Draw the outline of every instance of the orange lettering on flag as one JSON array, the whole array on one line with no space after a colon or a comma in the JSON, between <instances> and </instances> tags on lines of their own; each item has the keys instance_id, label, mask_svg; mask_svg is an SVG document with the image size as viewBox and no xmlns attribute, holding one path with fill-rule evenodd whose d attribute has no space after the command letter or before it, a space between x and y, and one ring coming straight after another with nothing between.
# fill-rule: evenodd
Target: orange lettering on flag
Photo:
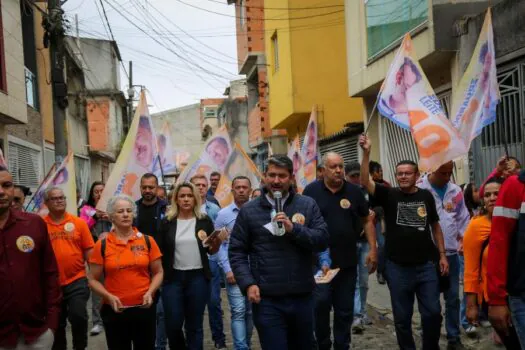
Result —
<instances>
[{"instance_id":1,"label":"orange lettering on flag","mask_svg":"<svg viewBox=\"0 0 525 350\"><path fill-rule=\"evenodd\" d=\"M428 158L447 149L449 146L451 141L451 137L448 131L440 125L433 124L424 126L420 130L415 130L415 127L420 123L429 118L423 111L410 111L409 115L412 126L413 135L415 142L419 145L418 149L421 157ZM433 140L431 144L425 145L423 141L430 136L435 138L437 135L437 139Z\"/></svg>"}]
</instances>

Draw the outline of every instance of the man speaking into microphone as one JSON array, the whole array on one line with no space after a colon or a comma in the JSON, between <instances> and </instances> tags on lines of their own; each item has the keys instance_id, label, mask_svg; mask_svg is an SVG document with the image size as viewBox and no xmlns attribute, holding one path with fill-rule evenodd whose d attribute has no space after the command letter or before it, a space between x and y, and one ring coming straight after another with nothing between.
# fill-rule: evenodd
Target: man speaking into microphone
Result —
<instances>
[{"instance_id":1,"label":"man speaking into microphone","mask_svg":"<svg viewBox=\"0 0 525 350\"><path fill-rule=\"evenodd\" d=\"M231 267L239 287L253 305L253 317L263 350L288 349L311 349L313 329L313 305L312 294L315 284L311 267L313 254L327 249L329 237L326 224L317 205L313 199L294 193L291 187L293 176L293 163L286 155L277 155L268 159L264 176L264 186L263 195L247 203L241 208L230 238L229 257Z\"/></svg>"}]
</instances>

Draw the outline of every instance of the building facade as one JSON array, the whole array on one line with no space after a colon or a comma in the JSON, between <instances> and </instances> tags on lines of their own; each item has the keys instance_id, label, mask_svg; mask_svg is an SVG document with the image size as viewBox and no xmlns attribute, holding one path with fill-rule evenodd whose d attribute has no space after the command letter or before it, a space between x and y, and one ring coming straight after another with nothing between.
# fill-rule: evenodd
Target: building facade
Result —
<instances>
[{"instance_id":1,"label":"building facade","mask_svg":"<svg viewBox=\"0 0 525 350\"><path fill-rule=\"evenodd\" d=\"M247 87L247 83L245 79L241 79L239 80L231 81L230 86L226 88L224 95L226 98L219 107L218 112L218 120L219 126L226 125L231 140L240 144L247 154L253 157L256 155L249 145L248 118Z\"/></svg>"}]
</instances>

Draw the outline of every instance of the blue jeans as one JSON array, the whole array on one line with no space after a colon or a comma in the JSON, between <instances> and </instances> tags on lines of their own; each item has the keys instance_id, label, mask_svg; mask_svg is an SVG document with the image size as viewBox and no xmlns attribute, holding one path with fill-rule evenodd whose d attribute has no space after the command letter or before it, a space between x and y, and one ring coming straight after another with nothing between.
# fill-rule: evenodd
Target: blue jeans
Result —
<instances>
[{"instance_id":1,"label":"blue jeans","mask_svg":"<svg viewBox=\"0 0 525 350\"><path fill-rule=\"evenodd\" d=\"M354 298L356 283L357 267L351 267L349 268L341 269L329 285L318 285L316 289L316 300L315 321L316 337L319 350L330 349L332 344L331 340L330 317L330 312L333 306L334 312L333 328L334 346L334 350L348 350L350 346L351 338L350 330L353 316Z\"/></svg>"},{"instance_id":2,"label":"blue jeans","mask_svg":"<svg viewBox=\"0 0 525 350\"><path fill-rule=\"evenodd\" d=\"M449 265L449 274L450 286L448 290L444 292L445 306L445 325L448 343L455 344L460 342L460 309L459 286L459 277L460 271L459 254L448 255L447 258Z\"/></svg>"},{"instance_id":3,"label":"blue jeans","mask_svg":"<svg viewBox=\"0 0 525 350\"><path fill-rule=\"evenodd\" d=\"M309 335L313 334L313 320L312 316L313 300L312 296L309 294L304 296L276 297L262 297L260 303L252 305L254 322L258 332L262 350L271 350L292 349L302 350L304 349L311 350L313 345L313 339Z\"/></svg>"},{"instance_id":4,"label":"blue jeans","mask_svg":"<svg viewBox=\"0 0 525 350\"><path fill-rule=\"evenodd\" d=\"M165 350L167 346L168 342L167 341L165 324L164 309L162 301L162 297L159 297L156 308L156 333L155 350Z\"/></svg>"},{"instance_id":5,"label":"blue jeans","mask_svg":"<svg viewBox=\"0 0 525 350\"><path fill-rule=\"evenodd\" d=\"M357 242L357 256L358 260L357 273L357 277L356 290L354 300L354 308L353 317L362 317L366 316L367 310L367 301L368 283L369 277L368 268L366 265L366 257L369 252L369 246L368 242Z\"/></svg>"},{"instance_id":6,"label":"blue jeans","mask_svg":"<svg viewBox=\"0 0 525 350\"><path fill-rule=\"evenodd\" d=\"M396 334L399 347L404 350L415 350L416 348L412 332L412 321L414 301L414 296L417 296L418 302L418 308L421 315L423 334L423 350L439 350L439 343L441 323L442 318L441 315L439 283L437 271L434 263L430 262L418 265L407 266L399 265L387 259L386 264L385 277L387 281L390 291Z\"/></svg>"},{"instance_id":7,"label":"blue jeans","mask_svg":"<svg viewBox=\"0 0 525 350\"><path fill-rule=\"evenodd\" d=\"M518 336L519 340L522 349L525 349L525 296L509 296L509 305L511 313L513 325Z\"/></svg>"},{"instance_id":8,"label":"blue jeans","mask_svg":"<svg viewBox=\"0 0 525 350\"><path fill-rule=\"evenodd\" d=\"M209 282L206 278L202 269L185 271L175 270L175 272L173 280L165 283L162 288L162 299L164 308L166 332L169 340L170 349L185 349L185 340L182 332L183 324L185 331L188 350L203 350L203 320L206 303L209 298Z\"/></svg>"},{"instance_id":9,"label":"blue jeans","mask_svg":"<svg viewBox=\"0 0 525 350\"><path fill-rule=\"evenodd\" d=\"M378 262L377 273L382 274L384 274L385 266L385 237L381 231L382 231L381 223L379 221L376 225L376 236L378 248Z\"/></svg>"},{"instance_id":10,"label":"blue jeans","mask_svg":"<svg viewBox=\"0 0 525 350\"><path fill-rule=\"evenodd\" d=\"M227 293L231 311L231 327L234 349L237 350L246 350L250 349L251 339L253 328L253 322L251 305L246 297L242 293L238 285L231 285L227 283L226 285Z\"/></svg>"},{"instance_id":11,"label":"blue jeans","mask_svg":"<svg viewBox=\"0 0 525 350\"><path fill-rule=\"evenodd\" d=\"M221 303L221 283L224 275L217 261L211 259L209 263L212 276L210 283L210 292L208 304L209 323L214 343L222 345L225 343L225 336L223 328L223 313Z\"/></svg>"}]
</instances>

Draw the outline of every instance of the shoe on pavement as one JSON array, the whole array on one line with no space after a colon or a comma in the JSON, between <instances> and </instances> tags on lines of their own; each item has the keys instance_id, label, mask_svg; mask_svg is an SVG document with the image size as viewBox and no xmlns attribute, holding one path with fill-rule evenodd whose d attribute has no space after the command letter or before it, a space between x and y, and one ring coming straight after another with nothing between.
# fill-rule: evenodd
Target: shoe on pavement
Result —
<instances>
[{"instance_id":1,"label":"shoe on pavement","mask_svg":"<svg viewBox=\"0 0 525 350\"><path fill-rule=\"evenodd\" d=\"M103 332L103 327L100 325L96 325L91 329L90 334L91 336L95 336L98 335Z\"/></svg>"},{"instance_id":2,"label":"shoe on pavement","mask_svg":"<svg viewBox=\"0 0 525 350\"><path fill-rule=\"evenodd\" d=\"M359 334L363 333L364 329L363 320L359 317L355 317L357 318L354 318L351 329L354 334Z\"/></svg>"},{"instance_id":3,"label":"shoe on pavement","mask_svg":"<svg viewBox=\"0 0 525 350\"><path fill-rule=\"evenodd\" d=\"M383 275L384 274L378 273L377 274L377 282L382 285L386 284L386 281Z\"/></svg>"},{"instance_id":4,"label":"shoe on pavement","mask_svg":"<svg viewBox=\"0 0 525 350\"><path fill-rule=\"evenodd\" d=\"M468 337L475 337L477 332L477 327L473 325L468 325L466 329L465 328L465 333L466 333Z\"/></svg>"},{"instance_id":5,"label":"shoe on pavement","mask_svg":"<svg viewBox=\"0 0 525 350\"><path fill-rule=\"evenodd\" d=\"M491 326L490 322L487 320L482 320L481 322L480 320L480 325L484 328L490 328Z\"/></svg>"},{"instance_id":6,"label":"shoe on pavement","mask_svg":"<svg viewBox=\"0 0 525 350\"><path fill-rule=\"evenodd\" d=\"M367 315L366 315L361 318L362 322L363 325L367 325L368 326L373 324L373 321L370 319L369 319Z\"/></svg>"}]
</instances>

